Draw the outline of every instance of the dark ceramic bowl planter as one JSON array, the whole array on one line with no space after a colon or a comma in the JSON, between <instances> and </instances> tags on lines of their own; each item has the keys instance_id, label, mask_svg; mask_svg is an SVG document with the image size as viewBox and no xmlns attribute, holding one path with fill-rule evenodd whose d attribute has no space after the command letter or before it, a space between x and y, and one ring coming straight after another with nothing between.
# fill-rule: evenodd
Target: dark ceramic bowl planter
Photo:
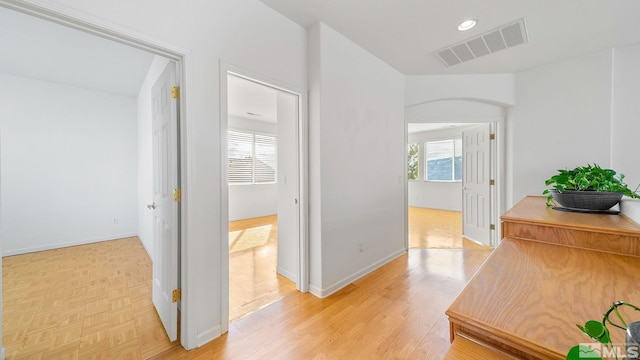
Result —
<instances>
[{"instance_id":1,"label":"dark ceramic bowl planter","mask_svg":"<svg viewBox=\"0 0 640 360\"><path fill-rule=\"evenodd\" d=\"M626 359L640 359L640 321L630 323L626 331Z\"/></svg>"},{"instance_id":2,"label":"dark ceramic bowl planter","mask_svg":"<svg viewBox=\"0 0 640 360\"><path fill-rule=\"evenodd\" d=\"M604 213L619 213L618 210L608 210L620 202L623 196L639 199L640 195L637 192L639 187L632 191L622 180L626 177L611 169L602 168L596 164L580 166L570 170L560 170L544 182L547 187L542 193L547 196L547 206L552 206L552 203L561 205L553 208L555 209L569 211Z\"/></svg>"},{"instance_id":3,"label":"dark ceramic bowl planter","mask_svg":"<svg viewBox=\"0 0 640 360\"><path fill-rule=\"evenodd\" d=\"M567 190L560 192L555 189L549 189L550 192L556 202L562 207L572 209L595 210L600 211L609 209L619 203L623 195L622 193L617 192L595 191L585 191Z\"/></svg>"}]
</instances>

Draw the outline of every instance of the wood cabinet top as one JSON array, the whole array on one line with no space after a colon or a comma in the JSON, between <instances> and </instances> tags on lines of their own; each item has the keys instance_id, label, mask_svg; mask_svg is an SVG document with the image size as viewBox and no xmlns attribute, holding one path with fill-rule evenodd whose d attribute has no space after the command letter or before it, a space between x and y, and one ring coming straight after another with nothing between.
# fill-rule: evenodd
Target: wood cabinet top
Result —
<instances>
[{"instance_id":1,"label":"wood cabinet top","mask_svg":"<svg viewBox=\"0 0 640 360\"><path fill-rule=\"evenodd\" d=\"M590 319L601 319L603 313L616 299L640 304L640 288L638 282L640 271L640 263L637 258L621 255L568 247L548 243L506 238L500 244L446 312L450 320L468 329L474 329L488 339L495 339L527 354L535 354L534 358L563 359L569 349L576 344L590 341L574 326ZM613 334L617 340L624 334Z\"/></svg>"},{"instance_id":2,"label":"wood cabinet top","mask_svg":"<svg viewBox=\"0 0 640 360\"><path fill-rule=\"evenodd\" d=\"M545 205L546 198L542 196L531 196L525 198L502 216L503 239L446 312L453 326L466 331L494 344L498 344L521 356L534 359L563 359L570 348L578 343L591 341L574 326L591 319L600 320L604 311L615 301L620 300L636 304L640 304L640 260L640 225L623 215L596 214L559 211ZM611 332L615 341L624 342L624 333ZM631 321L640 319L636 313Z\"/></svg>"},{"instance_id":3,"label":"wood cabinet top","mask_svg":"<svg viewBox=\"0 0 640 360\"><path fill-rule=\"evenodd\" d=\"M636 235L640 234L640 225L622 214L617 215L582 213L555 210L551 207L545 206L546 197L542 196L528 196L521 201L503 215L501 217L502 221L539 224L554 227L560 227L570 229L579 229L596 232L605 232L611 234L631 234Z\"/></svg>"}]
</instances>

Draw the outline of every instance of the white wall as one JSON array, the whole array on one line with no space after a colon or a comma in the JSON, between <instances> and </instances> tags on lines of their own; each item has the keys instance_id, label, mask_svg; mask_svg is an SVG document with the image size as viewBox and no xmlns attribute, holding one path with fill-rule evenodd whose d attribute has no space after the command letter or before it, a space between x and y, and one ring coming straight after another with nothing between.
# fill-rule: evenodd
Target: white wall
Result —
<instances>
[{"instance_id":1,"label":"white wall","mask_svg":"<svg viewBox=\"0 0 640 360\"><path fill-rule=\"evenodd\" d=\"M405 106L411 106L427 102L445 99L472 100L475 99L504 106L512 105L515 101L514 78L514 74L474 74L470 75L444 75L410 76L406 76L405 97Z\"/></svg>"},{"instance_id":2,"label":"white wall","mask_svg":"<svg viewBox=\"0 0 640 360\"><path fill-rule=\"evenodd\" d=\"M228 210L220 206L227 201L221 198L221 190L225 180L221 178L220 87L220 62L228 64L297 89L306 89L306 33L304 28L284 17L257 0L221 0L177 5L174 1L163 0L151 1L136 0L132 1L89 2L82 0L28 0L33 4L74 16L84 17L105 27L119 30L143 39L150 39L186 55L186 73L183 85L184 105L185 149L183 211L187 219L183 226L185 267L182 277L184 281L182 311L187 320L182 325L183 344L188 348L199 346L219 336L228 326L222 315L224 311L222 271L220 265L229 254L222 252L222 214Z\"/></svg>"},{"instance_id":3,"label":"white wall","mask_svg":"<svg viewBox=\"0 0 640 360\"><path fill-rule=\"evenodd\" d=\"M2 164L2 230L3 256L113 239L137 235L138 223L137 211L136 101L132 98L4 74L0 74L0 106L2 113L0 121Z\"/></svg>"},{"instance_id":4,"label":"white wall","mask_svg":"<svg viewBox=\"0 0 640 360\"><path fill-rule=\"evenodd\" d=\"M596 163L604 167L611 166L610 150L612 142L611 133L611 112L612 50L608 50L518 73L516 77L516 105L513 110L511 139L513 148L511 166L513 186L513 203L517 202L528 195L540 195L545 188L544 181L560 169Z\"/></svg>"},{"instance_id":5,"label":"white wall","mask_svg":"<svg viewBox=\"0 0 640 360\"><path fill-rule=\"evenodd\" d=\"M321 22L309 28L310 134L310 216L311 248L310 291L319 296L326 296L404 252L404 192L406 151L404 143L405 133L403 110L404 76Z\"/></svg>"},{"instance_id":6,"label":"white wall","mask_svg":"<svg viewBox=\"0 0 640 360\"><path fill-rule=\"evenodd\" d=\"M405 90L405 122L451 122L488 123L495 122L500 124L498 131L498 142L502 139L501 134L505 133L506 144L498 143L502 153L498 158L498 171L502 180L501 188L505 189L507 197L511 194L511 175L509 171L511 158L510 135L510 118L515 100L515 74L480 74L476 75L446 75L424 76L407 76ZM498 211L501 212L509 208L507 199L499 196L498 203Z\"/></svg>"},{"instance_id":7,"label":"white wall","mask_svg":"<svg viewBox=\"0 0 640 360\"><path fill-rule=\"evenodd\" d=\"M640 183L640 163L637 156L637 142L640 131L640 122L639 118L640 110L640 70L640 43L631 46L614 49L613 80L612 142L611 159L612 168L626 175L625 181L631 189L635 189ZM640 224L640 200L627 200L622 202L621 211Z\"/></svg>"},{"instance_id":8,"label":"white wall","mask_svg":"<svg viewBox=\"0 0 640 360\"><path fill-rule=\"evenodd\" d=\"M635 136L640 125L637 120L640 92L640 71L637 66L640 61L640 44L607 50L532 69L511 75L488 75L408 76L406 89L407 121L423 121L422 108L428 106L427 102L439 99L483 99L500 104L515 105L506 109L506 123L507 141L505 158L506 178L506 210L527 195L540 195L544 188L544 180L553 174L557 169L595 162L603 166L611 167L625 174L627 183L633 187L640 183L640 168L631 154L635 153ZM622 212L640 220L640 202L628 200L623 202Z\"/></svg>"},{"instance_id":9,"label":"white wall","mask_svg":"<svg viewBox=\"0 0 640 360\"><path fill-rule=\"evenodd\" d=\"M242 184L241 185L233 184L229 186L229 220L233 221L277 214L277 184Z\"/></svg>"},{"instance_id":10,"label":"white wall","mask_svg":"<svg viewBox=\"0 0 640 360\"><path fill-rule=\"evenodd\" d=\"M229 184L229 220L232 221L271 215L277 214L278 196L278 184ZM230 130L247 131L253 133L263 133L267 134L278 135L278 127L276 123L272 123L237 117L230 116L228 120L228 126Z\"/></svg>"},{"instance_id":11,"label":"white wall","mask_svg":"<svg viewBox=\"0 0 640 360\"><path fill-rule=\"evenodd\" d=\"M636 45L614 49L613 82L612 140L611 160L612 168L626 175L625 180L630 187L634 189L640 184L640 163L637 156L637 143L640 132L640 66L640 43Z\"/></svg>"},{"instance_id":12,"label":"white wall","mask_svg":"<svg viewBox=\"0 0 640 360\"><path fill-rule=\"evenodd\" d=\"M149 256L153 261L153 215L152 210L148 209L146 205L153 203L153 164L152 141L153 137L152 132L152 88L169 61L163 57L155 56L144 81L140 89L137 99L137 110L138 174L138 197L137 201L138 223L138 235Z\"/></svg>"}]
</instances>

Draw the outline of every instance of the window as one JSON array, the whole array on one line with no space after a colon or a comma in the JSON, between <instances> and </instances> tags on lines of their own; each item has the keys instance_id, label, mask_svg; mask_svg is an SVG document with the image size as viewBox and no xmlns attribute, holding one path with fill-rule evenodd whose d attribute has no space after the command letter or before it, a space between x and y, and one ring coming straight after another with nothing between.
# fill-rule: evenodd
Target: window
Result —
<instances>
[{"instance_id":1,"label":"window","mask_svg":"<svg viewBox=\"0 0 640 360\"><path fill-rule=\"evenodd\" d=\"M419 181L419 149L420 147L418 143L413 144L408 144L408 181Z\"/></svg>"},{"instance_id":2,"label":"window","mask_svg":"<svg viewBox=\"0 0 640 360\"><path fill-rule=\"evenodd\" d=\"M228 180L230 184L243 184L272 183L276 183L277 163L277 140L275 136L269 135L264 135L228 130L228 150L229 176Z\"/></svg>"},{"instance_id":3,"label":"window","mask_svg":"<svg viewBox=\"0 0 640 360\"><path fill-rule=\"evenodd\" d=\"M426 161L426 181L460 181L462 177L462 139L449 139L451 140L434 141L425 143Z\"/></svg>"}]
</instances>

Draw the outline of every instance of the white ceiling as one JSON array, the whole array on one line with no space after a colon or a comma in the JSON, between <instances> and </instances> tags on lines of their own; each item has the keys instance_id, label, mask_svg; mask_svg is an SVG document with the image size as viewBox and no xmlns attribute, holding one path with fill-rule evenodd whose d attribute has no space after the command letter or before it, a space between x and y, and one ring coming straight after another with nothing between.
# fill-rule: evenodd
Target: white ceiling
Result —
<instances>
[{"instance_id":1,"label":"white ceiling","mask_svg":"<svg viewBox=\"0 0 640 360\"><path fill-rule=\"evenodd\" d=\"M506 73L518 71L610 47L640 42L640 32L635 27L635 16L640 13L640 0L404 0L400 1L382 0L259 0L304 26L323 21L405 74ZM73 29L0 7L0 72L136 97L153 57L152 54ZM529 39L528 43L447 68L433 53L437 50L503 25L522 17L526 20ZM274 90L248 82L230 80L229 111L232 115L274 122L275 101L256 100L275 96ZM460 33L455 28L458 22L469 17L478 18L478 26L467 33ZM252 117L248 112L262 115Z\"/></svg>"},{"instance_id":2,"label":"white ceiling","mask_svg":"<svg viewBox=\"0 0 640 360\"><path fill-rule=\"evenodd\" d=\"M3 30L0 34L0 72L30 78L133 97L137 96L154 56L150 53L109 40L15 11L0 7L0 22ZM232 75L229 79L229 115L271 122L276 122L276 90ZM249 112L257 115L246 114Z\"/></svg>"},{"instance_id":3,"label":"white ceiling","mask_svg":"<svg viewBox=\"0 0 640 360\"><path fill-rule=\"evenodd\" d=\"M277 122L277 90L267 86L258 84L252 81L231 75L228 75L228 115L273 123Z\"/></svg>"},{"instance_id":4,"label":"white ceiling","mask_svg":"<svg viewBox=\"0 0 640 360\"><path fill-rule=\"evenodd\" d=\"M512 73L608 48L640 42L640 31L637 27L640 10L640 1L634 0L396 0L259 0L305 27L321 21L330 26L404 74L412 75L488 73ZM448 68L433 54L438 50L525 17L530 42ZM464 33L457 31L457 24L468 18L478 19L478 25L473 29Z\"/></svg>"},{"instance_id":5,"label":"white ceiling","mask_svg":"<svg viewBox=\"0 0 640 360\"><path fill-rule=\"evenodd\" d=\"M2 27L0 34L0 72L31 78L134 97L138 96L138 91L146 75L154 55L137 49L15 11L0 7L0 23Z\"/></svg>"},{"instance_id":6,"label":"white ceiling","mask_svg":"<svg viewBox=\"0 0 640 360\"><path fill-rule=\"evenodd\" d=\"M407 125L409 134L417 133L421 132L439 130L456 128L463 127L471 125L475 125L472 123L408 123Z\"/></svg>"}]
</instances>

